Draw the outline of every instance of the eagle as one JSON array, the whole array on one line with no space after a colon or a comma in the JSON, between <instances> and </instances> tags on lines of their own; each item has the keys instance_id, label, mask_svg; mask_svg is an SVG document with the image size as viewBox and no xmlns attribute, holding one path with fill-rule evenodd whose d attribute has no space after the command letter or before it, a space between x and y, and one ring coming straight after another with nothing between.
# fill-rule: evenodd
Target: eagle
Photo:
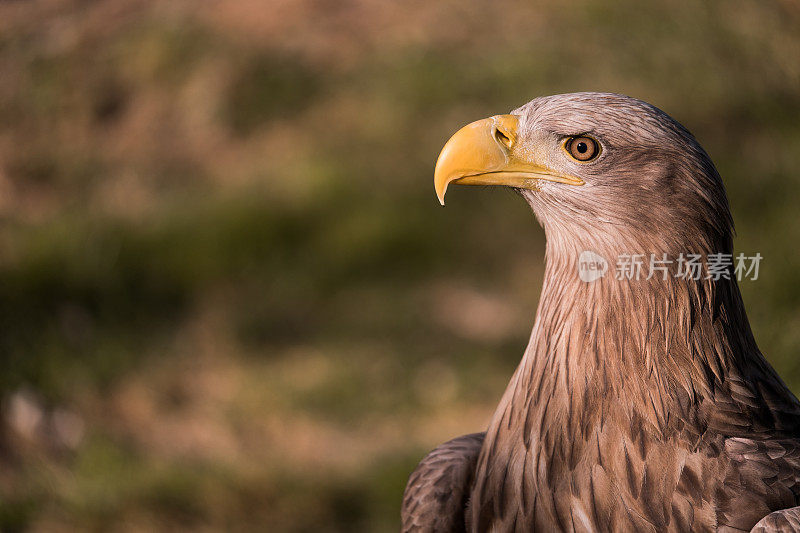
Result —
<instances>
[{"instance_id":1,"label":"eagle","mask_svg":"<svg viewBox=\"0 0 800 533\"><path fill-rule=\"evenodd\" d=\"M509 186L527 201L546 234L546 264L541 296L529 342L485 432L458 437L432 450L411 474L402 500L402 531L639 531L800 531L800 404L759 350L747 318L734 270L729 264L711 271L709 258L732 255L734 227L723 181L708 155L686 128L653 105L624 95L585 92L537 98L510 113L474 122L457 131L441 151L434 172L435 190L442 205L449 184ZM673 260L655 275L619 276L613 266L619 257L637 255ZM705 258L701 275L686 275L678 259L690 256ZM579 275L586 252L600 265L589 279Z\"/></svg>"}]
</instances>

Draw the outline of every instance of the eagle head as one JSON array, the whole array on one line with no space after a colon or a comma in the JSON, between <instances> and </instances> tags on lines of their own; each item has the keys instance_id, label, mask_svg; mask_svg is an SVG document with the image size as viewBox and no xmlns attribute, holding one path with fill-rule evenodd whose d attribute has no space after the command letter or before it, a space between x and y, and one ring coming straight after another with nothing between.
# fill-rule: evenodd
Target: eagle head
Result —
<instances>
[{"instance_id":1,"label":"eagle head","mask_svg":"<svg viewBox=\"0 0 800 533\"><path fill-rule=\"evenodd\" d=\"M709 157L689 131L657 107L636 99L611 93L573 93L537 98L509 113L477 121L462 128L443 147L435 168L435 189L442 206L448 185L500 185L514 188L528 201L546 232L548 241L564 248L585 249L604 249L609 251L730 252L733 226L722 180Z\"/></svg>"}]
</instances>

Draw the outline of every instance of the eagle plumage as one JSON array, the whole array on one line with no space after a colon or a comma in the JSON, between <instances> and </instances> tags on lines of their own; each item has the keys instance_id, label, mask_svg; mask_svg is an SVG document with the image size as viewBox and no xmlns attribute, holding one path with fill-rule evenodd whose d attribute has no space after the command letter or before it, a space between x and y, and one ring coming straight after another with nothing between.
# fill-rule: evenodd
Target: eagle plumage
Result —
<instances>
[{"instance_id":1,"label":"eagle plumage","mask_svg":"<svg viewBox=\"0 0 800 533\"><path fill-rule=\"evenodd\" d=\"M607 275L589 283L578 278L578 257L586 249L607 260L627 254L666 256L732 254L733 225L723 183L709 157L686 129L654 106L625 96L602 93L577 93L536 99L511 113L468 125L449 140L437 163L435 182L441 201L448 183L510 185L526 199L544 229L547 240L545 278L531 339L485 433L460 437L437 448L421 462L408 481L402 507L402 531L797 531L800 519L800 404L761 354L752 335L735 276L729 270L716 277L704 272L697 280L673 271L641 280Z\"/></svg>"}]
</instances>

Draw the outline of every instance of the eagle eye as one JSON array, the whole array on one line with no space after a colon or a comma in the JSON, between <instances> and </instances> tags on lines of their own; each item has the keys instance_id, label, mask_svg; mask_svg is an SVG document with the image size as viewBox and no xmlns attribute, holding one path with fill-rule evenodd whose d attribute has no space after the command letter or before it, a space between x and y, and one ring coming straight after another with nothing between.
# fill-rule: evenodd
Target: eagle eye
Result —
<instances>
[{"instance_id":1,"label":"eagle eye","mask_svg":"<svg viewBox=\"0 0 800 533\"><path fill-rule=\"evenodd\" d=\"M592 138L585 136L575 136L567 139L564 144L564 148L569 154L574 159L581 162L586 162L594 158L599 155L600 149L599 144Z\"/></svg>"}]
</instances>

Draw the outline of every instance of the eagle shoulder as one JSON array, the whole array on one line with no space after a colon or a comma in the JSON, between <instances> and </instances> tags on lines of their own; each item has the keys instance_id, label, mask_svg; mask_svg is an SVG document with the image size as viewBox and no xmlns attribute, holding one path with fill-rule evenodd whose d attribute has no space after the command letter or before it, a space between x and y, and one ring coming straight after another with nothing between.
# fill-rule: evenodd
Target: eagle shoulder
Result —
<instances>
[{"instance_id":1,"label":"eagle shoulder","mask_svg":"<svg viewBox=\"0 0 800 533\"><path fill-rule=\"evenodd\" d=\"M751 533L790 533L800 531L800 507L791 508L773 512L762 519L752 528Z\"/></svg>"},{"instance_id":2,"label":"eagle shoulder","mask_svg":"<svg viewBox=\"0 0 800 533\"><path fill-rule=\"evenodd\" d=\"M764 527L776 527L780 524L790 524L800 519L800 512L793 510L800 502L800 441L793 439L760 440L744 438L728 438L725 442L725 450L730 461L721 498L720 520L726 524L743 529L756 522ZM762 531L784 531L785 529L767 529Z\"/></svg>"}]
</instances>

